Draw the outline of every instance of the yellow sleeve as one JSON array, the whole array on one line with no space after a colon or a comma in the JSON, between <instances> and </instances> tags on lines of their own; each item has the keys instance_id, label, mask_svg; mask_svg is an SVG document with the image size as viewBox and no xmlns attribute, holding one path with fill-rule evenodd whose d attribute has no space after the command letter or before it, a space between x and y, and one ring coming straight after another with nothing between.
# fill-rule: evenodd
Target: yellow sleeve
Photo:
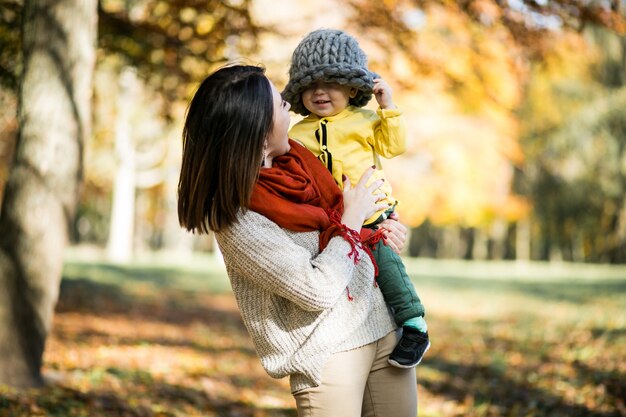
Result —
<instances>
[{"instance_id":1,"label":"yellow sleeve","mask_svg":"<svg viewBox=\"0 0 626 417\"><path fill-rule=\"evenodd\" d=\"M406 152L406 127L402 116L402 112L398 109L383 109L379 108L376 113L379 119L374 123L374 136L372 145L377 154L385 158L392 158Z\"/></svg>"}]
</instances>

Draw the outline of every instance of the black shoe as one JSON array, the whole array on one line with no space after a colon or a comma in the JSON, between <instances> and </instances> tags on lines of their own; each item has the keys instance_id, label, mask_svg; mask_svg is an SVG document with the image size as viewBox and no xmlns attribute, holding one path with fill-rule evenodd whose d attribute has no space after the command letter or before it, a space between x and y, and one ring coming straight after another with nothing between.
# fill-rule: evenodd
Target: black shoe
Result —
<instances>
[{"instance_id":1,"label":"black shoe","mask_svg":"<svg viewBox=\"0 0 626 417\"><path fill-rule=\"evenodd\" d=\"M401 368L410 368L414 367L420 363L424 355L429 348L430 344L428 333L422 332L412 327L403 326L403 333L401 338L397 345L389 356L388 361L391 365Z\"/></svg>"}]
</instances>

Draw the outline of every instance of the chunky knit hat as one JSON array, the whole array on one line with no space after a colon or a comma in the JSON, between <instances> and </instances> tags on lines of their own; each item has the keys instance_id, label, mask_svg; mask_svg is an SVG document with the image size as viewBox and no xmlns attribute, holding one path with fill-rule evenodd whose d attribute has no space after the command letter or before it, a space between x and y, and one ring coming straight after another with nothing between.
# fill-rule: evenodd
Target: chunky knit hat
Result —
<instances>
[{"instance_id":1,"label":"chunky knit hat","mask_svg":"<svg viewBox=\"0 0 626 417\"><path fill-rule=\"evenodd\" d=\"M359 107L365 106L372 98L373 79L378 77L375 73L369 71L367 67L367 58L354 38L342 31L330 29L320 29L312 32L305 37L296 48L293 54L289 74L289 81L282 93L283 98L291 104L291 109L295 112L305 116L310 113L304 106L301 99L301 94L311 84L316 81L332 82L358 89L355 97L350 99L350 104Z\"/></svg>"}]
</instances>

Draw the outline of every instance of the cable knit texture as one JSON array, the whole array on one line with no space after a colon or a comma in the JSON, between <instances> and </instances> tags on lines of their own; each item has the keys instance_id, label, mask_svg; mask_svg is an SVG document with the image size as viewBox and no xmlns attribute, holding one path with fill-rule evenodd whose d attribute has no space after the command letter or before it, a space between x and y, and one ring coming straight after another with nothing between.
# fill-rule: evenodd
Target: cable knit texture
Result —
<instances>
[{"instance_id":1,"label":"cable knit texture","mask_svg":"<svg viewBox=\"0 0 626 417\"><path fill-rule=\"evenodd\" d=\"M374 73L368 70L366 56L355 39L343 31L331 29L322 29L311 32L303 39L294 51L289 72L289 80L282 94L283 98L291 104L292 111L305 116L311 113L304 106L301 99L302 92L315 81L332 82L356 88L357 92L356 96L350 99L350 104L359 107L365 106L372 98L373 79L379 77Z\"/></svg>"},{"instance_id":2,"label":"cable knit texture","mask_svg":"<svg viewBox=\"0 0 626 417\"><path fill-rule=\"evenodd\" d=\"M319 253L319 232L294 232L283 229L265 217L253 211L239 214L237 222L225 230L215 234L224 258L232 288L245 325L252 339L263 366L270 376L277 378L291 376L291 392L320 385L322 368L328 357L334 353L350 350L378 340L396 328L379 288L374 284L374 268L368 257L362 252L361 261L356 264L347 256L352 247L341 237L333 237L323 251ZM348 285L352 301L347 295Z\"/></svg>"}]
</instances>

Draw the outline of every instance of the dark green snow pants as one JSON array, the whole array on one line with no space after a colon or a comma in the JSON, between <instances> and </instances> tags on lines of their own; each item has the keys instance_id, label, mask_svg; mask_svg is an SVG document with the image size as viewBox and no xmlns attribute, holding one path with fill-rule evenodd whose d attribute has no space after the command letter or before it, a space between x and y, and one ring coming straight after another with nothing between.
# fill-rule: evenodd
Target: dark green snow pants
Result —
<instances>
[{"instance_id":1,"label":"dark green snow pants","mask_svg":"<svg viewBox=\"0 0 626 417\"><path fill-rule=\"evenodd\" d=\"M425 310L407 273L401 258L389 247L384 244L381 238L375 245L372 251L373 255L378 267L378 275L376 279L387 304L391 307L396 323L400 326L407 320L413 318L425 316ZM370 225L364 226L374 230L378 229L378 224L390 216L395 208L395 204Z\"/></svg>"}]
</instances>

